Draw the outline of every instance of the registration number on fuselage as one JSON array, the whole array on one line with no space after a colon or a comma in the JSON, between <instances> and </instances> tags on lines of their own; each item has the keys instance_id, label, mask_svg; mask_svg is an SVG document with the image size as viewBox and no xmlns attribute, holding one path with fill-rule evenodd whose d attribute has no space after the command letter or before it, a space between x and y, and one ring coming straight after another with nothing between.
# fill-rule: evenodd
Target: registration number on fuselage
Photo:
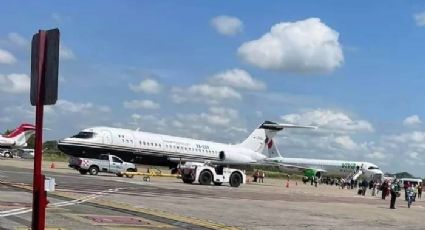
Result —
<instances>
[{"instance_id":1,"label":"registration number on fuselage","mask_svg":"<svg viewBox=\"0 0 425 230\"><path fill-rule=\"evenodd\" d=\"M341 168L346 169L355 169L356 168L356 164L354 163L342 163Z\"/></svg>"},{"instance_id":2,"label":"registration number on fuselage","mask_svg":"<svg viewBox=\"0 0 425 230\"><path fill-rule=\"evenodd\" d=\"M208 145L204 145L196 144L196 148L205 149L209 149L209 146Z\"/></svg>"}]
</instances>

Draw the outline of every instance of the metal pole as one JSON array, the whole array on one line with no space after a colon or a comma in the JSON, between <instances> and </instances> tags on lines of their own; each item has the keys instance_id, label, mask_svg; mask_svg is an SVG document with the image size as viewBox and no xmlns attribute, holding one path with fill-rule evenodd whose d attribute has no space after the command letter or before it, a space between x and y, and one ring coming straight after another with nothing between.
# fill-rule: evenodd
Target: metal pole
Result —
<instances>
[{"instance_id":1,"label":"metal pole","mask_svg":"<svg viewBox=\"0 0 425 230\"><path fill-rule=\"evenodd\" d=\"M44 105L43 107L44 93L44 68L45 50L46 32L41 30L39 32L38 67L38 91L36 109L36 122L34 163L33 186L32 230L45 230L45 209L47 204L46 195L44 187L44 177L42 174L42 139L43 115Z\"/></svg>"}]
</instances>

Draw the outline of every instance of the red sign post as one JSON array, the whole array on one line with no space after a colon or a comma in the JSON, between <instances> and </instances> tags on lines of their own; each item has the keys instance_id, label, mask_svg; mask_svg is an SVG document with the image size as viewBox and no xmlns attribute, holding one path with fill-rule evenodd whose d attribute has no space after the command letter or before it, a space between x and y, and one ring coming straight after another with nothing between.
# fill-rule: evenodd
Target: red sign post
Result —
<instances>
[{"instance_id":1,"label":"red sign post","mask_svg":"<svg viewBox=\"0 0 425 230\"><path fill-rule=\"evenodd\" d=\"M32 45L31 76L31 104L36 106L36 122L34 163L33 186L33 201L32 224L32 229L39 230L45 230L45 210L48 203L44 184L45 182L45 177L42 173L42 155L43 117L44 105L49 104L55 104L57 97L57 85L58 71L59 49L59 32L58 28L53 30L45 31L41 30L33 36Z\"/></svg>"}]
</instances>

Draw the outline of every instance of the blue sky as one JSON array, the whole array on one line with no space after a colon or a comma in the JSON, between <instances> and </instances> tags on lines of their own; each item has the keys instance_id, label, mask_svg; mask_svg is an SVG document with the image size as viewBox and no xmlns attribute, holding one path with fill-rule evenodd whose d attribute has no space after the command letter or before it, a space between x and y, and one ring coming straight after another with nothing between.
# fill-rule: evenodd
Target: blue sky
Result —
<instances>
[{"instance_id":1,"label":"blue sky","mask_svg":"<svg viewBox=\"0 0 425 230\"><path fill-rule=\"evenodd\" d=\"M46 139L57 139L69 136L80 129L97 125L108 125L234 143L242 141L263 120L317 125L321 127L318 131L287 131L278 136L281 152L287 156L372 161L388 171L410 171L419 176L425 176L421 168L425 166L425 133L422 122L425 112L423 105L425 78L422 56L425 46L425 4L420 1L400 1L348 2L322 1L320 5L305 1L270 1L266 3L258 1L95 1L71 3L64 1L44 1L33 3L22 1L3 2L0 13L0 127L11 128L24 121L33 122L33 108L29 106L28 86L30 39L37 30L58 27L61 31L61 50L59 103L46 109L45 125L52 129L44 134Z\"/></svg>"}]
</instances>

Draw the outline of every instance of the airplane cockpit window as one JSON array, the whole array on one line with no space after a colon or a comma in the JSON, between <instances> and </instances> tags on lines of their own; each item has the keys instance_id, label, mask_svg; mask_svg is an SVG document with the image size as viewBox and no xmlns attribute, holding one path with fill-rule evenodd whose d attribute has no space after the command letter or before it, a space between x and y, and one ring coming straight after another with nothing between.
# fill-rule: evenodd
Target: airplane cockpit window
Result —
<instances>
[{"instance_id":1,"label":"airplane cockpit window","mask_svg":"<svg viewBox=\"0 0 425 230\"><path fill-rule=\"evenodd\" d=\"M94 132L79 132L79 133L71 137L73 138L77 138L86 139L92 138L96 135L95 134Z\"/></svg>"}]
</instances>

